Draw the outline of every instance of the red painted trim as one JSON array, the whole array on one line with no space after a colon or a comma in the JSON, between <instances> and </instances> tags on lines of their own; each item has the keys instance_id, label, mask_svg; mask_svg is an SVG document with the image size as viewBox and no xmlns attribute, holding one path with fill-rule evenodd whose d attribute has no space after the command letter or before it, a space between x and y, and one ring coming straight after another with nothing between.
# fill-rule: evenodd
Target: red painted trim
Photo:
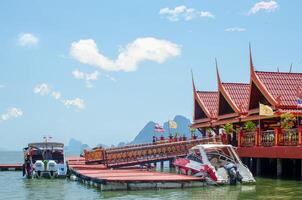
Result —
<instances>
[{"instance_id":1,"label":"red painted trim","mask_svg":"<svg viewBox=\"0 0 302 200\"><path fill-rule=\"evenodd\" d=\"M259 147L239 147L238 146L237 151L240 157L244 157L263 158L281 158L298 159L302 159L302 147L300 146L280 146L266 147L262 147L258 146Z\"/></svg>"},{"instance_id":2,"label":"red painted trim","mask_svg":"<svg viewBox=\"0 0 302 200\"><path fill-rule=\"evenodd\" d=\"M208 122L204 123L196 123L191 125L191 127L196 128L204 128L211 127L211 122Z\"/></svg>"},{"instance_id":3,"label":"red painted trim","mask_svg":"<svg viewBox=\"0 0 302 200\"><path fill-rule=\"evenodd\" d=\"M302 126L301 124L298 128L298 144L301 145L302 145Z\"/></svg>"},{"instance_id":4,"label":"red painted trim","mask_svg":"<svg viewBox=\"0 0 302 200\"><path fill-rule=\"evenodd\" d=\"M218 120L226 119L231 118L237 117L240 115L237 113L229 113L231 114L227 114L218 116Z\"/></svg>"},{"instance_id":5,"label":"red painted trim","mask_svg":"<svg viewBox=\"0 0 302 200\"><path fill-rule=\"evenodd\" d=\"M212 123L213 126L216 126L223 125L227 123L237 123L241 120L238 118L230 118L232 119L219 120Z\"/></svg>"},{"instance_id":6,"label":"red painted trim","mask_svg":"<svg viewBox=\"0 0 302 200\"><path fill-rule=\"evenodd\" d=\"M205 119L200 119L192 121L196 124L199 123L211 122L209 121L212 121L208 118L203 118Z\"/></svg>"}]
</instances>

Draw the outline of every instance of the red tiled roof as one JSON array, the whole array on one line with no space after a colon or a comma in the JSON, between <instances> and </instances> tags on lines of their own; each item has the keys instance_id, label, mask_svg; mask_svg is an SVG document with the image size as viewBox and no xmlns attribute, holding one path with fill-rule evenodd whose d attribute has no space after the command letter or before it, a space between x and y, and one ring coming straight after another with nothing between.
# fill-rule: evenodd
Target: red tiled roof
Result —
<instances>
[{"instance_id":1,"label":"red tiled roof","mask_svg":"<svg viewBox=\"0 0 302 200\"><path fill-rule=\"evenodd\" d=\"M217 116L218 98L218 92L206 91L197 91L197 93L200 99L211 114L214 118L215 117Z\"/></svg>"},{"instance_id":2,"label":"red tiled roof","mask_svg":"<svg viewBox=\"0 0 302 200\"><path fill-rule=\"evenodd\" d=\"M249 94L250 86L249 84L241 83L222 83L223 86L229 96L240 110L243 112L247 112L248 108Z\"/></svg>"},{"instance_id":3,"label":"red tiled roof","mask_svg":"<svg viewBox=\"0 0 302 200\"><path fill-rule=\"evenodd\" d=\"M302 114L302 109L278 109L277 112L281 114L286 113L298 114Z\"/></svg>"},{"instance_id":4,"label":"red tiled roof","mask_svg":"<svg viewBox=\"0 0 302 200\"><path fill-rule=\"evenodd\" d=\"M255 72L259 79L261 81L268 91L277 102L279 97L280 101L280 106L296 106L297 104L296 102L298 89L302 87L302 73L295 73L273 72L267 72L255 71Z\"/></svg>"}]
</instances>

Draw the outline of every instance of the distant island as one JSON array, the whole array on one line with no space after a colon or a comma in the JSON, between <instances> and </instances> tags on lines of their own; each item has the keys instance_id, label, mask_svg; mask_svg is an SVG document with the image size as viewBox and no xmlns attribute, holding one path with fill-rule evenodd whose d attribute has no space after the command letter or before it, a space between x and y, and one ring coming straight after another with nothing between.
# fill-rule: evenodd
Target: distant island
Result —
<instances>
[{"instance_id":1,"label":"distant island","mask_svg":"<svg viewBox=\"0 0 302 200\"><path fill-rule=\"evenodd\" d=\"M110 144L112 145L99 144L96 146L101 146L105 148L111 146L111 147L116 146L124 146L128 144L138 144L152 142L152 139L153 135L160 137L161 133L158 133L154 132L154 127L156 123L153 121L149 121L144 127L131 142L127 143L125 142L121 142L116 145ZM189 130L189 125L190 127L191 123L189 119L181 115L176 115L173 120L177 123L177 128L175 129L170 129L169 131L168 121L163 124L163 128L165 129L165 133L162 133L165 137L168 137L170 132L173 136L176 133L181 136L184 135L189 138L191 134ZM80 141L73 138L71 138L69 142L65 147L65 150L68 155L78 155L83 152L84 149L88 149L92 148L88 145L84 144ZM196 131L196 135L200 135L200 132Z\"/></svg>"},{"instance_id":2,"label":"distant island","mask_svg":"<svg viewBox=\"0 0 302 200\"><path fill-rule=\"evenodd\" d=\"M174 120L177 124L177 128L175 129L171 129L169 130L168 121L163 124L163 127L165 130L164 134L163 132L164 137L168 137L169 136L169 132L173 135L176 133L180 136L184 135L189 138L191 135L189 128L189 127L191 124L190 120L187 118L181 115L178 115L174 117L173 122ZM145 126L138 134L130 144L138 144L142 143L151 142L152 140L153 135L160 137L162 133L158 133L154 132L154 127L156 123L152 121L149 121ZM196 132L197 135L201 133L197 131Z\"/></svg>"}]
</instances>

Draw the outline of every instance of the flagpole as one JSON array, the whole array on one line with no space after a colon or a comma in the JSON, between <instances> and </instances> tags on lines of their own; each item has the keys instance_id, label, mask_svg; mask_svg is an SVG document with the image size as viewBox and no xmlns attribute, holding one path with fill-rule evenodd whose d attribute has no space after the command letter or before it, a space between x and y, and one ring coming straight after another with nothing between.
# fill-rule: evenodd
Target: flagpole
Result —
<instances>
[{"instance_id":1,"label":"flagpole","mask_svg":"<svg viewBox=\"0 0 302 200\"><path fill-rule=\"evenodd\" d=\"M297 102L297 117L298 123L297 124L297 128L299 128L300 123L298 111L299 111L298 107L299 109L299 102ZM300 98L299 99L300 101Z\"/></svg>"},{"instance_id":2,"label":"flagpole","mask_svg":"<svg viewBox=\"0 0 302 200\"><path fill-rule=\"evenodd\" d=\"M170 125L170 120L168 120L168 126L169 136L169 138L171 134Z\"/></svg>"}]
</instances>

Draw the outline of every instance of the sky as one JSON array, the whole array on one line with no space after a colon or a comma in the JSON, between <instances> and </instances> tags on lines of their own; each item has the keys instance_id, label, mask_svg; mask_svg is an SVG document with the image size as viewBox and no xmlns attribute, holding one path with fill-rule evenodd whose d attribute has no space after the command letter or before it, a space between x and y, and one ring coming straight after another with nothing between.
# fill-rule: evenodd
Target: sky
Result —
<instances>
[{"instance_id":1,"label":"sky","mask_svg":"<svg viewBox=\"0 0 302 200\"><path fill-rule=\"evenodd\" d=\"M5 0L0 2L0 70L0 149L15 150L20 149L29 142L40 141L44 135L50 135L57 141L68 142L71 137L93 146L100 143L108 145L131 141L150 120L160 123L173 119L175 115L183 115L191 119L193 108L191 76L192 69L198 90L216 90L215 58L217 58L221 77L224 82L249 82L249 69L248 46L251 42L256 70L269 71L288 71L292 62L294 72L302 72L301 42L302 28L301 0L288 1L284 0L251 0L221 1L217 0L181 1L99 1L95 0L87 1L25 1Z\"/></svg>"}]
</instances>

